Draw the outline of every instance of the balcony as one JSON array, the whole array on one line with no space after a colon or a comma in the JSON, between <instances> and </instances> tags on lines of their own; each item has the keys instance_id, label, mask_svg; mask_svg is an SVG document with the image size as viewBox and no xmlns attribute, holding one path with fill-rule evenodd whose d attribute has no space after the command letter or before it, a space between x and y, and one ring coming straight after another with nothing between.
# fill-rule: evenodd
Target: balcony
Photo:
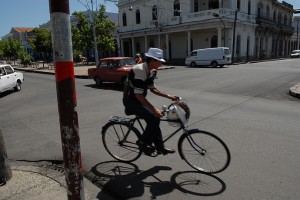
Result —
<instances>
[{"instance_id":1,"label":"balcony","mask_svg":"<svg viewBox=\"0 0 300 200\"><path fill-rule=\"evenodd\" d=\"M162 15L159 17L160 21L147 21L143 23L139 24L130 24L126 27L122 26L120 28L120 33L130 32L143 30L156 28L159 27L167 27L172 26L197 22L201 22L208 21L217 18L213 16L213 13L217 13L223 19L234 20L235 16L235 10L234 10L222 8L220 9L207 10L203 11L185 14L184 12L179 16L173 16L173 12L167 12L159 13ZM246 13L240 13L238 12L237 16L237 20L241 22L256 24L256 20L255 16L244 14Z\"/></svg>"}]
</instances>

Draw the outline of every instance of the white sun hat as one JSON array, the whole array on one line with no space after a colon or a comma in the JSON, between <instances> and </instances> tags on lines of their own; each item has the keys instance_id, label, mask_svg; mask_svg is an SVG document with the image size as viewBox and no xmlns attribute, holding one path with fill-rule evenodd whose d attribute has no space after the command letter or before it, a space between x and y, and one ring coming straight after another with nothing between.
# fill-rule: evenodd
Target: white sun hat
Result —
<instances>
[{"instance_id":1,"label":"white sun hat","mask_svg":"<svg viewBox=\"0 0 300 200\"><path fill-rule=\"evenodd\" d=\"M149 48L148 53L145 53L145 56L148 57L153 58L161 62L166 62L163 58L163 51L161 49L157 48Z\"/></svg>"}]
</instances>

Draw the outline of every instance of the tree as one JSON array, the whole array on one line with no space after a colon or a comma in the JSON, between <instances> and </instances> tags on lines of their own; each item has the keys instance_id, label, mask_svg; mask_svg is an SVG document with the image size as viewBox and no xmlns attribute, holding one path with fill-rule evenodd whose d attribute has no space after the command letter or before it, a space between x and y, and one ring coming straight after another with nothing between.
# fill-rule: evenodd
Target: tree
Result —
<instances>
[{"instance_id":1,"label":"tree","mask_svg":"<svg viewBox=\"0 0 300 200\"><path fill-rule=\"evenodd\" d=\"M92 48L93 44L93 40L92 27L89 25L89 21L85 16L83 12L73 12L75 13L71 14L77 18L77 23L76 25L72 24L71 31L72 29L72 39L73 49L76 51L83 52L87 50L88 48Z\"/></svg>"},{"instance_id":2,"label":"tree","mask_svg":"<svg viewBox=\"0 0 300 200\"><path fill-rule=\"evenodd\" d=\"M114 51L115 47L115 43L111 33L113 31L116 29L116 25L111 21L109 19L105 13L106 9L104 5L100 5L99 11L92 13L92 18L93 16L96 32L96 39L98 48L102 54L112 51ZM74 51L84 52L89 49L93 49L94 44L93 39L93 28L90 20L86 18L83 12L75 12L71 15L76 16L77 20L77 24L72 26L72 37L73 47Z\"/></svg>"},{"instance_id":3,"label":"tree","mask_svg":"<svg viewBox=\"0 0 300 200\"><path fill-rule=\"evenodd\" d=\"M3 41L3 43L1 42L0 48L4 48L2 50L3 56L8 58L10 60L16 60L14 59L18 58L18 54L22 51L24 51L22 47L22 45L20 41L13 39L11 36L7 38L9 39Z\"/></svg>"},{"instance_id":4,"label":"tree","mask_svg":"<svg viewBox=\"0 0 300 200\"><path fill-rule=\"evenodd\" d=\"M4 40L0 40L0 58L4 57L4 50L3 52L4 48L5 42Z\"/></svg>"},{"instance_id":5,"label":"tree","mask_svg":"<svg viewBox=\"0 0 300 200\"><path fill-rule=\"evenodd\" d=\"M97 36L97 44L101 52L107 52L114 51L115 49L115 43L111 33L112 32L116 30L116 24L109 20L108 16L105 14L106 10L105 6L103 5L101 5L99 11L99 12L96 16L95 24Z\"/></svg>"},{"instance_id":6,"label":"tree","mask_svg":"<svg viewBox=\"0 0 300 200\"><path fill-rule=\"evenodd\" d=\"M47 29L39 28L35 28L34 27L33 32L35 36L31 38L28 39L29 42L33 50L37 52L42 52L46 54L46 56L44 57L47 61L49 58L48 53L52 53L52 49L51 34Z\"/></svg>"}]
</instances>

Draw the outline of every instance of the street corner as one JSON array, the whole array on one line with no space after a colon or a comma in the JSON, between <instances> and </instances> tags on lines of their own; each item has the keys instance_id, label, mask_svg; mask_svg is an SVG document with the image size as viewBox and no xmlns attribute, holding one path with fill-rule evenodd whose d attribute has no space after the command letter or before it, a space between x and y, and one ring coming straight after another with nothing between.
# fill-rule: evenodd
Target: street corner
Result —
<instances>
[{"instance_id":1,"label":"street corner","mask_svg":"<svg viewBox=\"0 0 300 200\"><path fill-rule=\"evenodd\" d=\"M8 199L27 199L31 200L38 199L51 199L54 197L59 200L63 200L67 199L66 188L63 184L64 178L63 174L43 169L37 166L24 165L20 163L11 162L12 178L6 182L7 183L0 188L1 198Z\"/></svg>"},{"instance_id":2,"label":"street corner","mask_svg":"<svg viewBox=\"0 0 300 200\"><path fill-rule=\"evenodd\" d=\"M290 88L289 94L292 96L300 99L300 83Z\"/></svg>"}]
</instances>

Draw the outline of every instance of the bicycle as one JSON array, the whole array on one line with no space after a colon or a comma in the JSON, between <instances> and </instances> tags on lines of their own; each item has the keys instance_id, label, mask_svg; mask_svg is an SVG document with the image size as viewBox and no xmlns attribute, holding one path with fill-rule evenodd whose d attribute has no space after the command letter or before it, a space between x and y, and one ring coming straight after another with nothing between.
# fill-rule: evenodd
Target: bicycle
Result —
<instances>
[{"instance_id":1,"label":"bicycle","mask_svg":"<svg viewBox=\"0 0 300 200\"><path fill-rule=\"evenodd\" d=\"M217 136L209 132L198 129L188 129L186 123L179 118L173 119L168 118L168 113L173 112L183 100L179 97L175 102L173 102L168 106L163 106L164 117L160 121L169 123L172 125L176 124L179 128L162 141L166 142L181 130L184 130L178 141L178 151L181 158L191 167L200 172L210 174L218 173L224 171L229 165L231 158L229 150L226 144ZM138 128L144 132L144 126L141 121L140 117L136 116L132 118L115 116L111 116L108 123L102 127L102 142L107 152L115 159L124 162L132 162L138 159L143 153L136 142L140 139L141 133ZM154 146L151 154L144 154L148 156L155 157L159 155ZM138 122L139 127L134 126Z\"/></svg>"}]
</instances>

